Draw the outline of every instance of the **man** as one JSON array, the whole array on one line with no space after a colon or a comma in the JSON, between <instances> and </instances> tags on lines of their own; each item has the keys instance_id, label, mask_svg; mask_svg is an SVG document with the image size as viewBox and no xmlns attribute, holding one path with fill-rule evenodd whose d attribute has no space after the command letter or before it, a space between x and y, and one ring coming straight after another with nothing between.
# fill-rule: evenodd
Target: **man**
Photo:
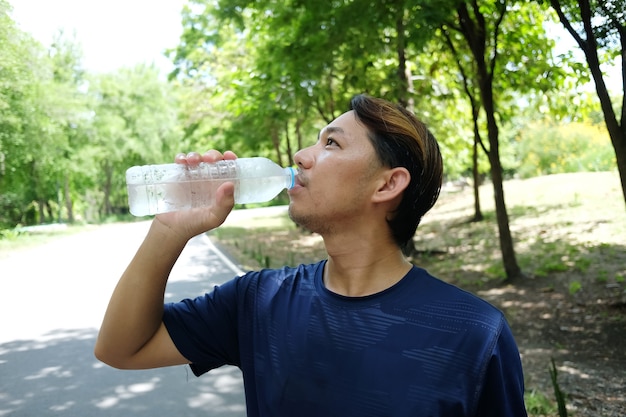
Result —
<instances>
[{"instance_id":1,"label":"man","mask_svg":"<svg viewBox=\"0 0 626 417\"><path fill-rule=\"evenodd\" d=\"M409 112L384 100L362 95L354 97L349 110L320 131L317 143L296 153L294 159L299 169L296 185L289 191L291 219L323 237L329 259L312 265L252 272L231 281L196 299L162 305L168 274L189 238L220 226L234 206L232 182L220 186L214 207L157 215L145 239L113 293L95 348L97 358L115 367L137 369L190 363L196 376L225 364L237 365L243 372L248 416L290 416L525 416L522 372L518 350L502 313L471 294L438 280L407 261L400 249L411 239L421 218L436 202L442 181L442 163L438 145L426 127ZM178 155L177 162L191 165L236 157L232 152Z\"/></svg>"}]
</instances>

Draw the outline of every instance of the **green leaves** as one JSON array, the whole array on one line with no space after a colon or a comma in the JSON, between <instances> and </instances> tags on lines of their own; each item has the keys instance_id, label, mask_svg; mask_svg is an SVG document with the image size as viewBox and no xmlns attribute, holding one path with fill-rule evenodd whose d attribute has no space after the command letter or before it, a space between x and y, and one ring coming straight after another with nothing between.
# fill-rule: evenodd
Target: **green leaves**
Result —
<instances>
[{"instance_id":1,"label":"green leaves","mask_svg":"<svg viewBox=\"0 0 626 417\"><path fill-rule=\"evenodd\" d=\"M178 103L172 86L161 79L156 67L140 66L110 74L90 75L83 70L81 49L76 40L59 31L47 51L29 36L18 29L8 15L9 7L5 0L0 1L0 195L7 197L0 199L0 227L11 227L18 223L31 223L57 221L61 218L74 221L74 211L90 220L98 220L99 215L109 214L126 204L124 172L131 164L169 162L181 148L178 118Z\"/></svg>"}]
</instances>

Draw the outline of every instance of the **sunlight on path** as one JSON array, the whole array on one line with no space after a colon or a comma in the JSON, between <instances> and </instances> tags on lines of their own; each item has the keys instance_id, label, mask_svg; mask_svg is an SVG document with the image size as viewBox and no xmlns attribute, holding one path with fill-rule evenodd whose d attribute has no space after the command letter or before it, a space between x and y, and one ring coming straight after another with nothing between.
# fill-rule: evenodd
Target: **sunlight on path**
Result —
<instances>
[{"instance_id":1,"label":"sunlight on path","mask_svg":"<svg viewBox=\"0 0 626 417\"><path fill-rule=\"evenodd\" d=\"M117 224L102 226L88 232L62 237L43 245L14 252L0 261L0 320L2 328L0 343L18 339L36 339L49 332L61 328L98 328L111 293L119 277L139 245L149 226L149 221L129 224Z\"/></svg>"}]
</instances>

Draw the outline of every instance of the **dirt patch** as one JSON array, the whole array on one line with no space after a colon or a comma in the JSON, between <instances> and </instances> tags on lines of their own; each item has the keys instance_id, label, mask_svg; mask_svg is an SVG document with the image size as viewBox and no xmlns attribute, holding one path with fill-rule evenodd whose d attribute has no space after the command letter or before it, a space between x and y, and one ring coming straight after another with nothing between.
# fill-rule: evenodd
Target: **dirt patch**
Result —
<instances>
[{"instance_id":1,"label":"dirt patch","mask_svg":"<svg viewBox=\"0 0 626 417\"><path fill-rule=\"evenodd\" d=\"M565 292L547 289L540 280L531 279L516 285L496 286L476 290L477 294L504 311L514 332L522 357L527 389L538 391L548 398L555 398L548 370L553 358L558 370L558 380L561 390L565 392L568 409L573 416L609 416L614 417L626 415L626 356L625 352L626 308L621 304L612 304L607 298L597 298L593 303L585 303ZM587 285L586 291L592 291Z\"/></svg>"}]
</instances>

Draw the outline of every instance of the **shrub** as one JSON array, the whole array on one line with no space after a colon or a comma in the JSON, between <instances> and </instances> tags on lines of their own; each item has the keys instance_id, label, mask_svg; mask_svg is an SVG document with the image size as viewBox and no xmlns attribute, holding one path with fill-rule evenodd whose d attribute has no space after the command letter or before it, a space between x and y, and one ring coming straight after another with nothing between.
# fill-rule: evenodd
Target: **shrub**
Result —
<instances>
[{"instance_id":1,"label":"shrub","mask_svg":"<svg viewBox=\"0 0 626 417\"><path fill-rule=\"evenodd\" d=\"M571 123L564 125L549 124L544 122L531 125L520 133L516 140L516 151L519 163L517 174L522 178L561 173L600 171L608 171L614 169L616 164L614 151L607 133L604 128L584 123Z\"/></svg>"},{"instance_id":2,"label":"shrub","mask_svg":"<svg viewBox=\"0 0 626 417\"><path fill-rule=\"evenodd\" d=\"M0 194L0 229L9 229L15 227L21 220L24 203L18 194L9 192Z\"/></svg>"}]
</instances>

